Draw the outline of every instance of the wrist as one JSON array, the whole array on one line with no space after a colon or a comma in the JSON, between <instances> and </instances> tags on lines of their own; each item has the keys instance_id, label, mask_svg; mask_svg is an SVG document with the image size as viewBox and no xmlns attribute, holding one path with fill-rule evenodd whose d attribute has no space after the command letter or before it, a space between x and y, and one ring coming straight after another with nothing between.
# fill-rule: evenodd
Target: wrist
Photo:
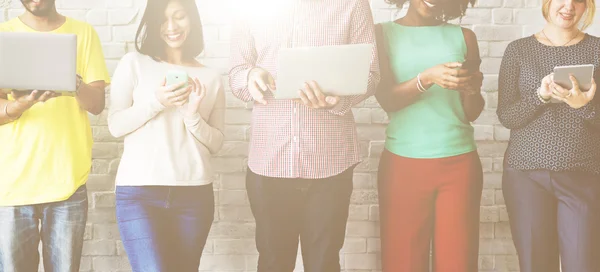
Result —
<instances>
[{"instance_id":1,"label":"wrist","mask_svg":"<svg viewBox=\"0 0 600 272\"><path fill-rule=\"evenodd\" d=\"M3 113L7 116L6 117L12 120L15 120L19 118L26 109L28 108L15 101L9 101L9 102L5 104Z\"/></svg>"},{"instance_id":2,"label":"wrist","mask_svg":"<svg viewBox=\"0 0 600 272\"><path fill-rule=\"evenodd\" d=\"M541 92L541 88L538 88L537 92L536 93L536 94L538 98L542 103L546 104L550 102L551 98L550 96L544 96Z\"/></svg>"},{"instance_id":3,"label":"wrist","mask_svg":"<svg viewBox=\"0 0 600 272\"><path fill-rule=\"evenodd\" d=\"M79 95L81 89L85 84L82 77L78 75L76 75L76 86L75 95Z\"/></svg>"},{"instance_id":4,"label":"wrist","mask_svg":"<svg viewBox=\"0 0 600 272\"><path fill-rule=\"evenodd\" d=\"M422 72L421 75L420 79L422 84L425 89L429 89L433 84L433 81L431 75L427 69L426 71Z\"/></svg>"}]
</instances>

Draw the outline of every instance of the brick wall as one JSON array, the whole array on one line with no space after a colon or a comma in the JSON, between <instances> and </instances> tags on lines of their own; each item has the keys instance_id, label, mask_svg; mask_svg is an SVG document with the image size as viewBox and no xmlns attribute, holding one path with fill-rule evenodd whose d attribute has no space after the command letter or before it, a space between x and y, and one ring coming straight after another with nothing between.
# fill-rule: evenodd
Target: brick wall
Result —
<instances>
[{"instance_id":1,"label":"brick wall","mask_svg":"<svg viewBox=\"0 0 600 272\"><path fill-rule=\"evenodd\" d=\"M481 207L480 253L479 262L480 271L518 271L518 267L501 190L502 157L509 134L499 123L495 114L497 75L502 55L508 42L538 31L544 23L540 13L541 0L478 0L477 7L469 10L462 23L475 31L479 39L483 59L482 70L486 74L484 87L487 104L484 112L475 123L476 135L485 173L485 183ZM201 271L254 271L258 257L254 245L254 225L244 188L244 170L247 155L250 108L227 92L228 106L225 135L227 140L223 149L214 160L214 166L221 176L215 187L216 205L215 220L201 265ZM380 267L378 260L379 244L376 175L379 156L383 146L386 115L371 98L354 109L355 116L362 145L363 163L357 168L346 242L342 255L342 268L348 272L378 271ZM88 184L90 191L90 208L83 259L82 271L128 271L128 264L115 222L113 185L115 174L123 147L122 142L110 136L106 128L106 110L100 117L91 117L95 142L93 153L93 169ZM56 0L61 13L93 24L100 35L108 65L111 73L122 55L133 49L132 43L139 18L143 11L144 0ZM234 14L233 0L200 0L198 2L205 29L207 47L202 59L205 64L223 72L224 78L227 71L230 27L229 23ZM376 22L386 21L401 15L381 0L371 0ZM22 12L19 0L0 0L0 22L16 16ZM594 27L590 32L597 35L599 29ZM302 261L298 258L298 271Z\"/></svg>"}]
</instances>

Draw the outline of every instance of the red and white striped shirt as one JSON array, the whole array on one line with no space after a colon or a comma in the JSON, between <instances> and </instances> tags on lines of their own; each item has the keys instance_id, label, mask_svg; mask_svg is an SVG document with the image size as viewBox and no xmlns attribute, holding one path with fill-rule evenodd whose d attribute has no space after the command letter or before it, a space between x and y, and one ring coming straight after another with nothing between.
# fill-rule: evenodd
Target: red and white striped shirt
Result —
<instances>
[{"instance_id":1,"label":"red and white striped shirt","mask_svg":"<svg viewBox=\"0 0 600 272\"><path fill-rule=\"evenodd\" d=\"M380 79L373 20L368 0L280 0L271 2L276 6L261 14L254 14L238 21L232 33L230 83L234 95L245 102L253 101L247 87L249 70L255 67L260 67L271 73L276 81L277 77L277 58L279 49L284 48L368 43L374 45L368 87L366 95L342 97L338 105L331 109L313 109L291 100L275 100L270 92L265 94L267 105L254 103L248 167L255 173L267 177L316 179L330 177L341 173L350 167L360 162L358 142L355 123L351 108L373 94Z\"/></svg>"}]
</instances>

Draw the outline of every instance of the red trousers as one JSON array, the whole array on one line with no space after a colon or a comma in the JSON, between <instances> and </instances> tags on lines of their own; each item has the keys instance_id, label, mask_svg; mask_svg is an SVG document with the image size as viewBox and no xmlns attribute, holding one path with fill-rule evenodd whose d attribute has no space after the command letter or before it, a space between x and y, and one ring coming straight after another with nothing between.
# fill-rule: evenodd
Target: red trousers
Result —
<instances>
[{"instance_id":1,"label":"red trousers","mask_svg":"<svg viewBox=\"0 0 600 272\"><path fill-rule=\"evenodd\" d=\"M400 157L386 150L382 155L379 168L378 180L381 232L382 272L429 272L430 249L433 244L433 272L478 272L479 225L479 213L483 182L482 168L477 152L452 157L437 159L415 159Z\"/></svg>"}]
</instances>

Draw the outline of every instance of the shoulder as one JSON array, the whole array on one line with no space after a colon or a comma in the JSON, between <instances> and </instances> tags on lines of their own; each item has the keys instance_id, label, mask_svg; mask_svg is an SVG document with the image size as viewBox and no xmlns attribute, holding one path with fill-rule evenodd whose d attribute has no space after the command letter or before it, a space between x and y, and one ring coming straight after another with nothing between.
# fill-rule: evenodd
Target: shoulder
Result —
<instances>
[{"instance_id":1,"label":"shoulder","mask_svg":"<svg viewBox=\"0 0 600 272\"><path fill-rule=\"evenodd\" d=\"M536 42L534 35L522 38L513 41L508 44L504 52L503 58L519 58L519 55L521 51L530 51L535 44L534 42Z\"/></svg>"},{"instance_id":2,"label":"shoulder","mask_svg":"<svg viewBox=\"0 0 600 272\"><path fill-rule=\"evenodd\" d=\"M97 32L92 25L86 22L75 19L70 17L65 17L68 21L70 30L76 34L78 35L82 35L84 39L90 39L98 36Z\"/></svg>"},{"instance_id":3,"label":"shoulder","mask_svg":"<svg viewBox=\"0 0 600 272\"><path fill-rule=\"evenodd\" d=\"M477 37L474 31L469 28L463 27L458 26L456 27L460 27L461 31L462 31L463 35L465 38L465 40L470 41L474 40L477 41Z\"/></svg>"},{"instance_id":4,"label":"shoulder","mask_svg":"<svg viewBox=\"0 0 600 272\"><path fill-rule=\"evenodd\" d=\"M367 14L371 14L371 11L370 4L369 0L352 0L353 5L351 5L354 16L366 16Z\"/></svg>"},{"instance_id":5,"label":"shoulder","mask_svg":"<svg viewBox=\"0 0 600 272\"><path fill-rule=\"evenodd\" d=\"M537 42L535 37L532 35L530 36L518 39L513 41L508 44L507 49L509 48L513 50L520 50L524 48L529 48L533 46L534 45L533 41Z\"/></svg>"},{"instance_id":6,"label":"shoulder","mask_svg":"<svg viewBox=\"0 0 600 272\"><path fill-rule=\"evenodd\" d=\"M134 69L134 67L150 67L150 63L142 65L139 65L140 62L145 56L141 54L136 51L132 51L134 52L129 52L124 55L123 56L120 60L119 62L119 66L130 67L128 68Z\"/></svg>"},{"instance_id":7,"label":"shoulder","mask_svg":"<svg viewBox=\"0 0 600 272\"><path fill-rule=\"evenodd\" d=\"M369 0L352 0L353 4L353 6L356 8L362 8L369 7L370 9L370 4Z\"/></svg>"},{"instance_id":8,"label":"shoulder","mask_svg":"<svg viewBox=\"0 0 600 272\"><path fill-rule=\"evenodd\" d=\"M457 26L458 27L459 27L461 31L465 41L468 47L474 46L478 46L478 40L476 35L474 31L468 28Z\"/></svg>"},{"instance_id":9,"label":"shoulder","mask_svg":"<svg viewBox=\"0 0 600 272\"><path fill-rule=\"evenodd\" d=\"M1 23L0 24L0 32L9 32L16 31L16 27L14 26L18 25L19 22L17 17L14 18L8 21Z\"/></svg>"},{"instance_id":10,"label":"shoulder","mask_svg":"<svg viewBox=\"0 0 600 272\"><path fill-rule=\"evenodd\" d=\"M586 32L587 38L590 42L591 43L594 45L596 45L600 44L600 37L599 37L589 34L588 35Z\"/></svg>"}]
</instances>

